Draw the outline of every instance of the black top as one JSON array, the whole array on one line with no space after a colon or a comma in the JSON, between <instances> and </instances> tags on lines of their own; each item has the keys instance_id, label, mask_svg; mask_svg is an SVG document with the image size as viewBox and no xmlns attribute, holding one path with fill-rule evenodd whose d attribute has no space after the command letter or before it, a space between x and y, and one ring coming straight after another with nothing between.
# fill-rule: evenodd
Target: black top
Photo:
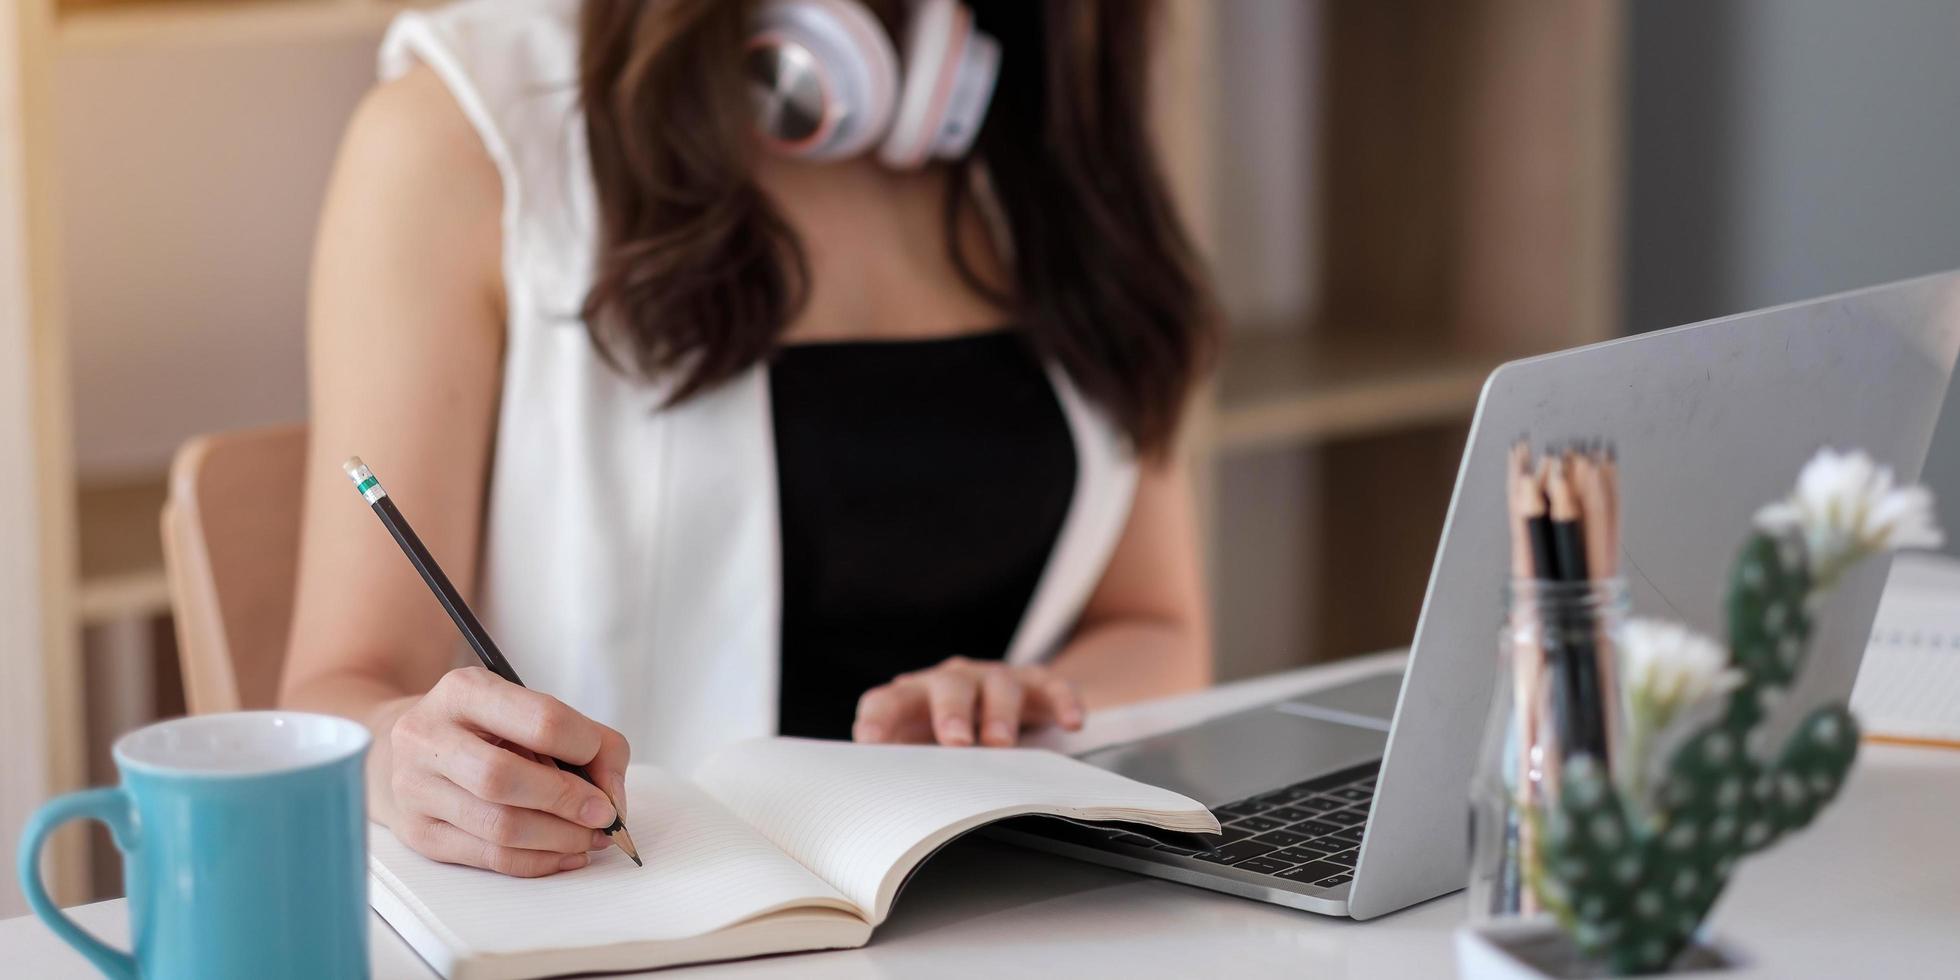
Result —
<instances>
[{"instance_id":1,"label":"black top","mask_svg":"<svg viewBox=\"0 0 1960 980\"><path fill-rule=\"evenodd\" d=\"M1074 490L1076 459L1068 423L1040 360L1019 332L996 332L921 341L829 342L789 346L778 354L769 371L779 480L782 553L781 732L790 735L848 739L860 695L902 673L928 667L954 655L993 660L1004 656L1058 535Z\"/></svg>"}]
</instances>

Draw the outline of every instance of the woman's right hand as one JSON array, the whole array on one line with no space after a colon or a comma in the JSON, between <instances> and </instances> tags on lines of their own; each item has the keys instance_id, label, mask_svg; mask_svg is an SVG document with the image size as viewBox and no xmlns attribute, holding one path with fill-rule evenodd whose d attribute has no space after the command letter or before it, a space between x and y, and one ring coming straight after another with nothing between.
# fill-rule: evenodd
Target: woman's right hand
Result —
<instances>
[{"instance_id":1,"label":"woman's right hand","mask_svg":"<svg viewBox=\"0 0 1960 980\"><path fill-rule=\"evenodd\" d=\"M630 750L622 734L582 715L556 699L508 682L479 666L451 670L395 719L390 736L389 778L394 800L393 833L412 848L437 861L480 867L519 877L536 877L584 867L591 852L611 845L603 831L615 818L614 800L624 801L624 776ZM552 758L586 766L597 786L555 767Z\"/></svg>"}]
</instances>

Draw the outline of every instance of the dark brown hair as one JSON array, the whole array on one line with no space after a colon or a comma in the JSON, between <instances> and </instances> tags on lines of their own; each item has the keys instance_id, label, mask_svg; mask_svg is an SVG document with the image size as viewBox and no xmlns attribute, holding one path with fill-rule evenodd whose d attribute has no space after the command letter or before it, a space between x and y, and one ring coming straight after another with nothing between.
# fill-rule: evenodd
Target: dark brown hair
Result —
<instances>
[{"instance_id":1,"label":"dark brown hair","mask_svg":"<svg viewBox=\"0 0 1960 980\"><path fill-rule=\"evenodd\" d=\"M968 284L1009 309L1034 342L1147 453L1169 446L1190 389L1210 353L1212 316L1189 246L1172 209L1147 127L1145 88L1153 5L1135 0L970 0L979 27L1001 41L1002 57L996 92L973 150L949 178L944 222L953 261ZM698 393L769 357L808 293L808 270L796 235L750 176L752 138L740 58L752 4L712 0L585 0L582 13L580 86L601 221L597 275L582 312L595 343L610 359L643 375L678 370L677 401ZM1004 294L980 280L956 233L957 219L972 202L974 167L982 167L1006 228L1011 289Z\"/></svg>"}]
</instances>

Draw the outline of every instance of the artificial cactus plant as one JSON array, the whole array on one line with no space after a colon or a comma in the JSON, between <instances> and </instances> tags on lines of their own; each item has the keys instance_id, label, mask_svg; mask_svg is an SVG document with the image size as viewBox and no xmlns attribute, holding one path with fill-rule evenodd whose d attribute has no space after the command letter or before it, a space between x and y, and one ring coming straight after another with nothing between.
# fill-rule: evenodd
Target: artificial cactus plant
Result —
<instances>
[{"instance_id":1,"label":"artificial cactus plant","mask_svg":"<svg viewBox=\"0 0 1960 980\"><path fill-rule=\"evenodd\" d=\"M1809 823L1840 787L1857 751L1857 725L1844 703L1826 705L1809 715L1773 754L1763 742L1772 710L1799 675L1809 648L1814 580L1803 536L1763 530L1746 541L1733 572L1727 604L1732 663L1740 677L1720 716L1679 743L1650 791L1636 798L1588 758L1573 759L1565 771L1563 791L1548 815L1537 883L1547 908L1554 910L1581 950L1602 959L1616 974L1662 971L1683 949L1724 888L1736 860Z\"/></svg>"}]
</instances>

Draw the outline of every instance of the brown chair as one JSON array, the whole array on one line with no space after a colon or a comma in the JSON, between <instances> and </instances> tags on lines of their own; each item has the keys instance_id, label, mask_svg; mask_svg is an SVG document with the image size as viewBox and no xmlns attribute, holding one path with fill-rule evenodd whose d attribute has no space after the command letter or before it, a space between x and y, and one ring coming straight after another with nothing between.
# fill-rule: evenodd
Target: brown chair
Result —
<instances>
[{"instance_id":1,"label":"brown chair","mask_svg":"<svg viewBox=\"0 0 1960 980\"><path fill-rule=\"evenodd\" d=\"M307 428L295 425L201 436L180 447L173 462L160 525L188 708L194 714L275 706L288 637L296 570Z\"/></svg>"}]
</instances>

